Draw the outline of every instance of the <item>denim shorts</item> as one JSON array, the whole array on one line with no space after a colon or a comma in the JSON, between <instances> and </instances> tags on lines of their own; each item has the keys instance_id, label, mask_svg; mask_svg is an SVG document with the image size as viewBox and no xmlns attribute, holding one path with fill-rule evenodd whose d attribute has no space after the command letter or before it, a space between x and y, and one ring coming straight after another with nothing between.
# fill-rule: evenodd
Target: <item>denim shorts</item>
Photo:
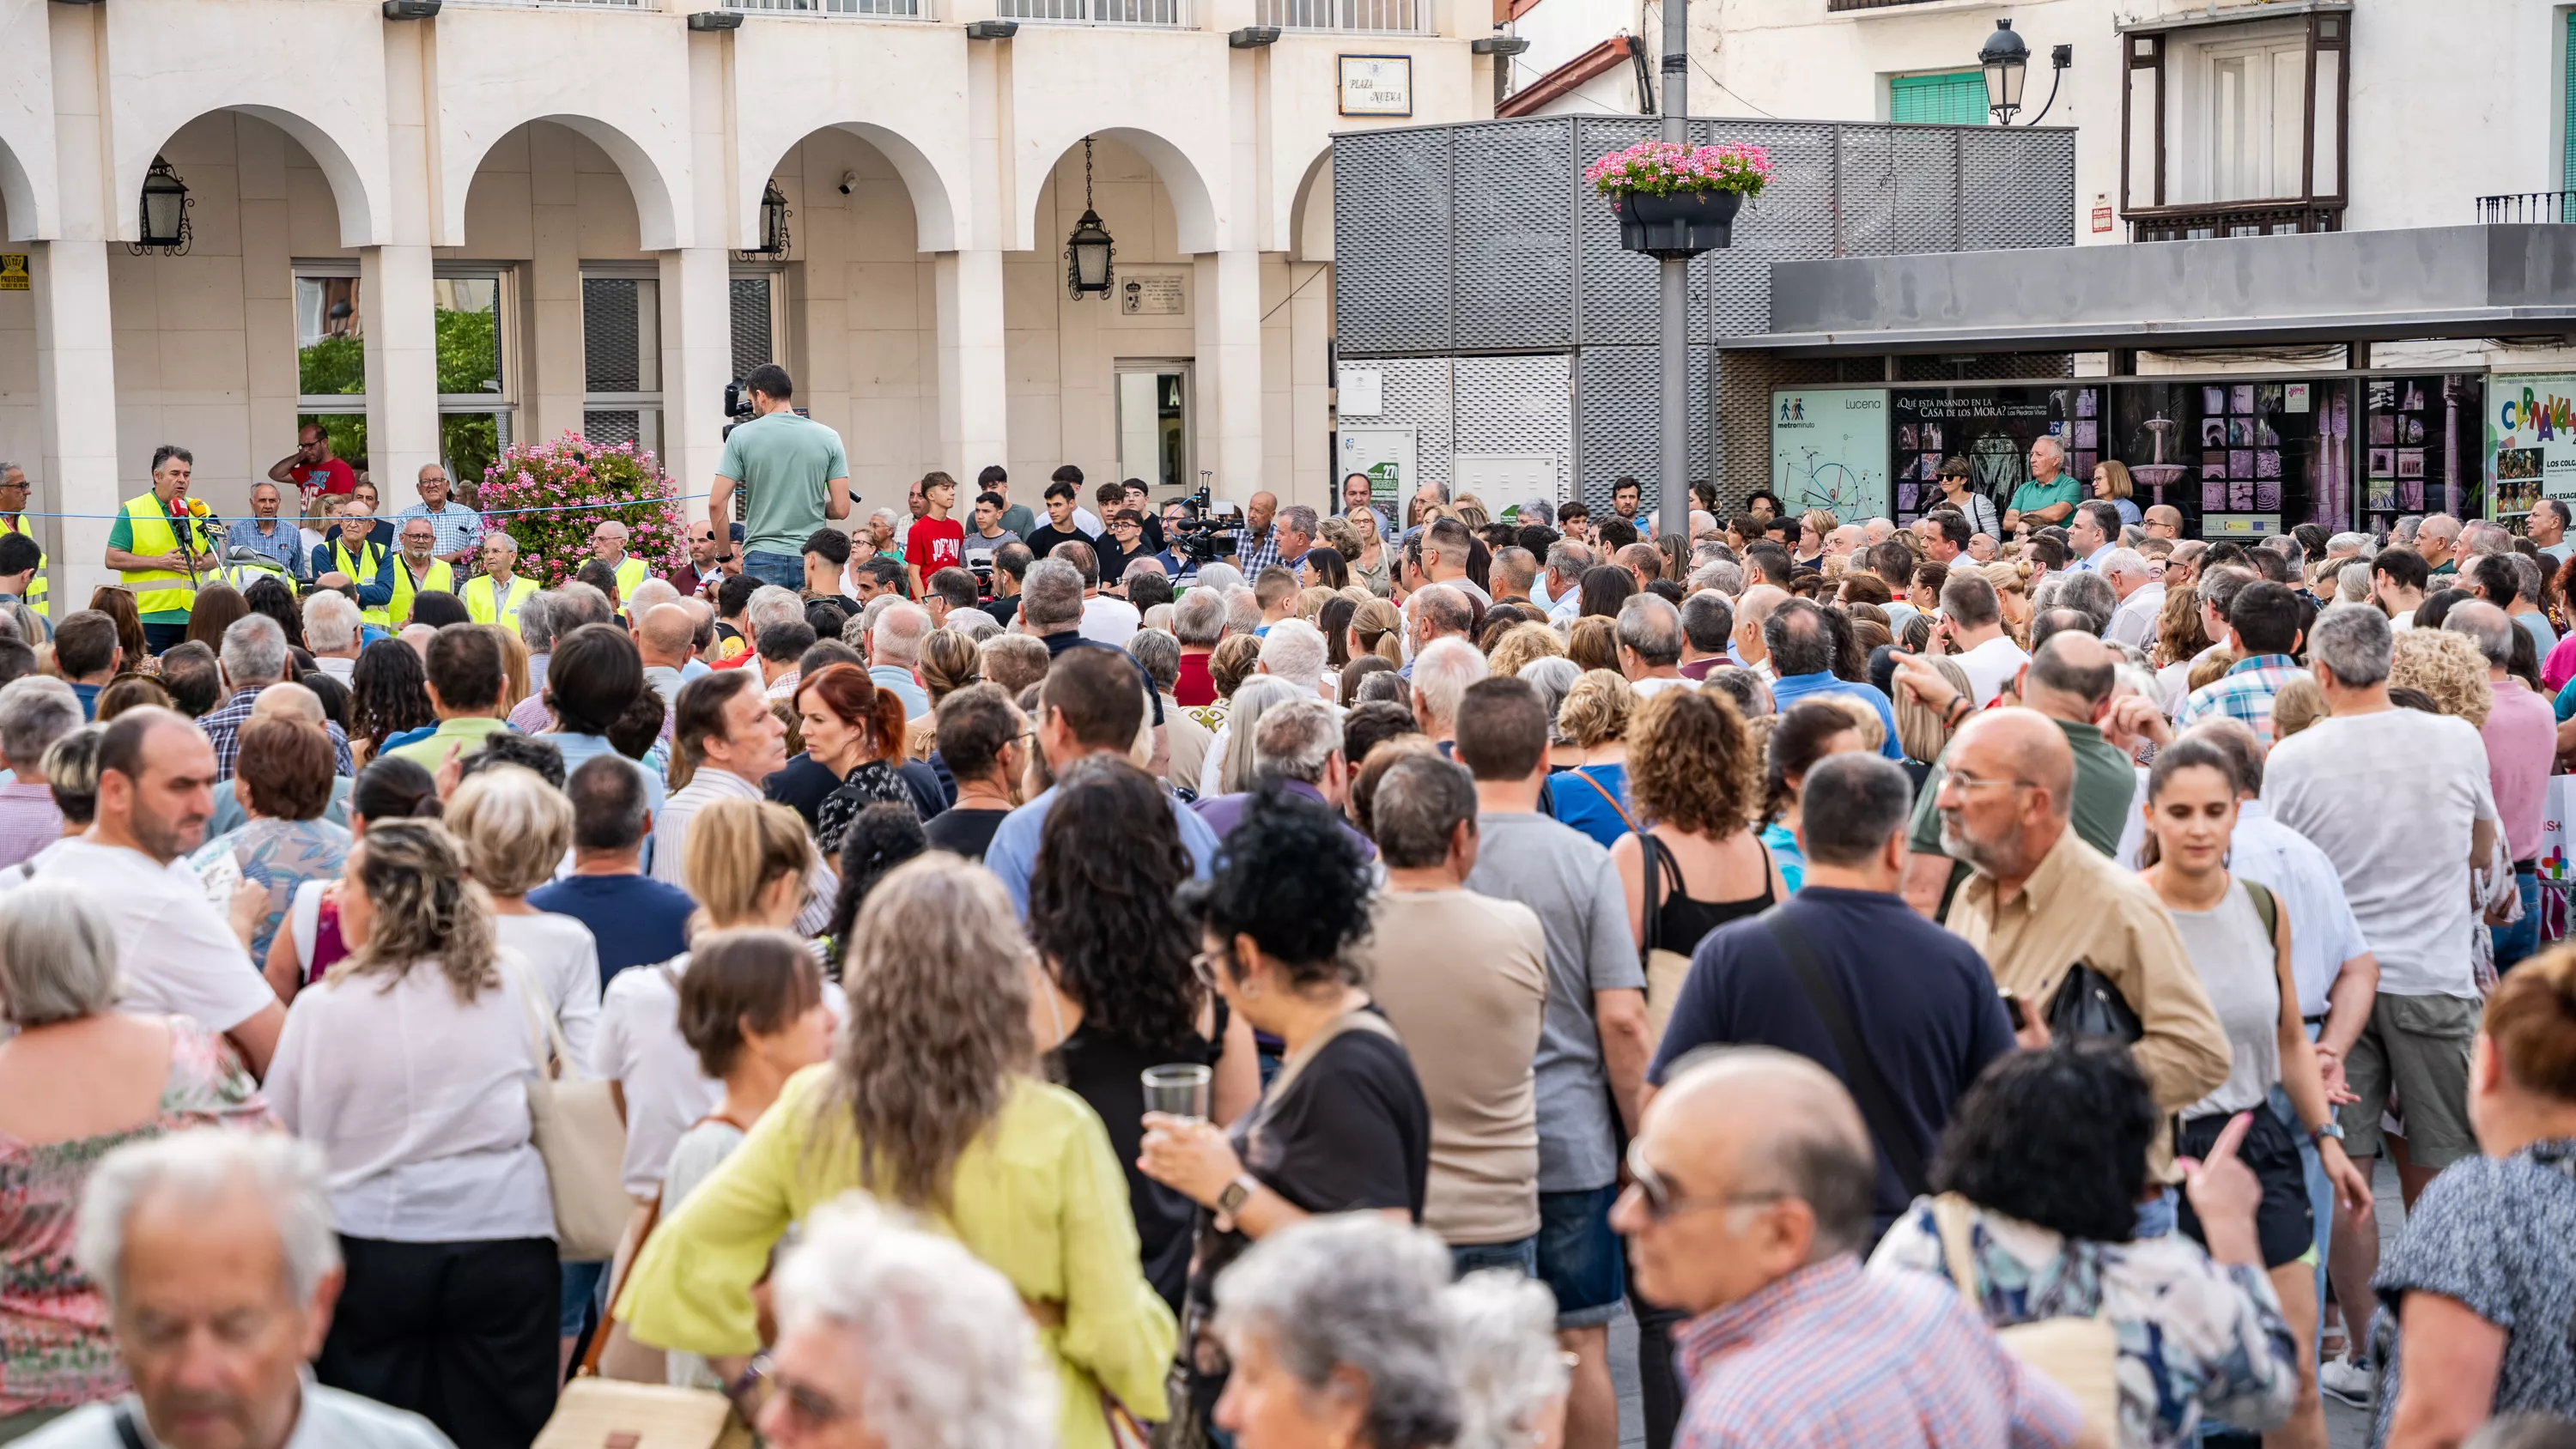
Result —
<instances>
[{"instance_id":1,"label":"denim shorts","mask_svg":"<svg viewBox=\"0 0 2576 1449\"><path fill-rule=\"evenodd\" d=\"M1602 1325L1617 1316L1625 1296L1624 1246L1608 1222L1609 1213L1621 1190L1615 1183L1597 1189L1539 1194L1542 1224L1537 1239L1537 1275L1548 1284L1558 1303L1558 1326L1561 1330Z\"/></svg>"},{"instance_id":2,"label":"denim shorts","mask_svg":"<svg viewBox=\"0 0 2576 1449\"><path fill-rule=\"evenodd\" d=\"M805 577L802 556L746 550L743 555L743 571L761 581L794 590L802 589Z\"/></svg>"},{"instance_id":3,"label":"denim shorts","mask_svg":"<svg viewBox=\"0 0 2576 1449\"><path fill-rule=\"evenodd\" d=\"M560 1294L559 1335L567 1339L579 1337L588 1323L604 1288L605 1262L564 1262L562 1266Z\"/></svg>"},{"instance_id":4,"label":"denim shorts","mask_svg":"<svg viewBox=\"0 0 2576 1449\"><path fill-rule=\"evenodd\" d=\"M1450 1247L1453 1263L1453 1275L1461 1277L1473 1272L1491 1269L1509 1270L1523 1276L1535 1276L1537 1238L1533 1236L1502 1243L1456 1246Z\"/></svg>"}]
</instances>

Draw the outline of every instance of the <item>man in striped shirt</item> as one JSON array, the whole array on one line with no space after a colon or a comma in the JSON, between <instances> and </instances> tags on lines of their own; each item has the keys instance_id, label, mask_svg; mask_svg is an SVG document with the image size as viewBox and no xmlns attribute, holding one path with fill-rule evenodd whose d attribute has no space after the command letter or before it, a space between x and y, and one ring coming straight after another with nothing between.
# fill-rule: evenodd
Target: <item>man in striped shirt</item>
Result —
<instances>
[{"instance_id":1,"label":"man in striped shirt","mask_svg":"<svg viewBox=\"0 0 2576 1449\"><path fill-rule=\"evenodd\" d=\"M2084 1430L2078 1407L2063 1391L2012 1357L1958 1291L1936 1275L1864 1273L1859 1256L1868 1243L1878 1159L1859 1112L1838 1079L1813 1061L1769 1048L1719 1048L1680 1067L1651 1101L1629 1155L1632 1181L1613 1210L1613 1226L1629 1238L1640 1294L1695 1315L1675 1333L1678 1363L1690 1390L1673 1443L1677 1449L1894 1449L2072 1445Z\"/></svg>"}]
</instances>

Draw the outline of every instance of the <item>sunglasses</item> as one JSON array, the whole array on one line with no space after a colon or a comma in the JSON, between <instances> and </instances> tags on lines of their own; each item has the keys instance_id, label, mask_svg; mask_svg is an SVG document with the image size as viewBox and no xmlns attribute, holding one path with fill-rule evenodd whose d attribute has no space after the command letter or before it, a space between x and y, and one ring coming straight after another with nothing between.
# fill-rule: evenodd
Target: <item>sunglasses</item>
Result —
<instances>
[{"instance_id":1,"label":"sunglasses","mask_svg":"<svg viewBox=\"0 0 2576 1449\"><path fill-rule=\"evenodd\" d=\"M1777 1201L1790 1195L1780 1191L1736 1193L1710 1197L1678 1196L1644 1158L1640 1143L1632 1142L1626 1154L1626 1164L1636 1191L1650 1221L1660 1224L1683 1213L1751 1205Z\"/></svg>"}]
</instances>

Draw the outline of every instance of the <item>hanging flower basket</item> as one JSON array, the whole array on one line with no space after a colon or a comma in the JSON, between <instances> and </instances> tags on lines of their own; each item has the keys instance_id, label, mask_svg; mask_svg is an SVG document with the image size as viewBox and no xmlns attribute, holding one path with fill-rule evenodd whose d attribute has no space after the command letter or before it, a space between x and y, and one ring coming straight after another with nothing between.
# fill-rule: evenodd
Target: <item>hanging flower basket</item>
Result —
<instances>
[{"instance_id":1,"label":"hanging flower basket","mask_svg":"<svg viewBox=\"0 0 2576 1449\"><path fill-rule=\"evenodd\" d=\"M1650 140L1603 157L1586 169L1585 178L1610 200L1621 227L1621 245L1626 249L1660 257L1686 257L1731 245L1731 224L1746 197L1759 195L1774 171L1764 148L1744 143L1694 147Z\"/></svg>"}]
</instances>

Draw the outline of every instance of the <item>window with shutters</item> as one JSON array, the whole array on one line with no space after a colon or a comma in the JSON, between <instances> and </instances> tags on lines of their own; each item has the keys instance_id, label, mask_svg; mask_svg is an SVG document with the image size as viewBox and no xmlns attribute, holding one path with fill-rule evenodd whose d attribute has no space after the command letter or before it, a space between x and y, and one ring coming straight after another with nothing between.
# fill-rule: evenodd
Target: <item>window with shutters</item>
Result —
<instances>
[{"instance_id":1,"label":"window with shutters","mask_svg":"<svg viewBox=\"0 0 2576 1449\"><path fill-rule=\"evenodd\" d=\"M1889 120L1900 123L1981 125L1989 123L1986 87L1982 68L1939 73L1889 76Z\"/></svg>"},{"instance_id":2,"label":"window with shutters","mask_svg":"<svg viewBox=\"0 0 2576 1449\"><path fill-rule=\"evenodd\" d=\"M629 443L658 453L661 448L660 423L663 405L659 327L659 284L656 276L585 264L582 277L582 312L585 383L583 434L590 441L603 444Z\"/></svg>"}]
</instances>

